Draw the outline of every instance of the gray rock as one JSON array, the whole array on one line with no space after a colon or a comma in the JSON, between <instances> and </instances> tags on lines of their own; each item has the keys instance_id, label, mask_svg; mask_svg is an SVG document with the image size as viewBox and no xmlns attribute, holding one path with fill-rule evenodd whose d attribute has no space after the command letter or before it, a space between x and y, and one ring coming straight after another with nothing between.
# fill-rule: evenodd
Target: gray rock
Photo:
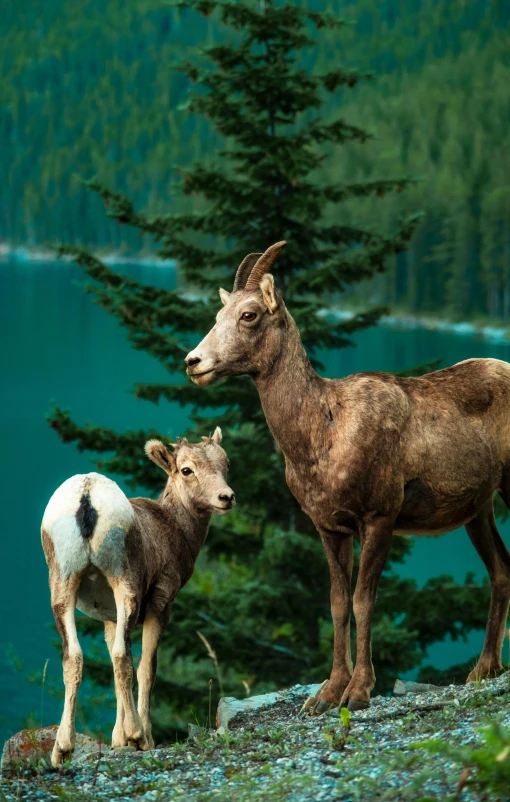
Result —
<instances>
[{"instance_id":1,"label":"gray rock","mask_svg":"<svg viewBox=\"0 0 510 802\"><path fill-rule=\"evenodd\" d=\"M401 696L409 693L413 694L430 693L438 693L444 691L444 687L423 683L413 682L396 679L393 691L394 695ZM455 687L454 685L449 687Z\"/></svg>"},{"instance_id":2,"label":"gray rock","mask_svg":"<svg viewBox=\"0 0 510 802\"><path fill-rule=\"evenodd\" d=\"M219 734L224 734L228 728L229 723L236 717L240 715L245 715L274 705L284 701L293 702L312 696L317 693L321 686L319 683L313 685L303 686L297 685L284 691L268 693L239 700L234 697L225 697L221 698L218 706L216 720L217 728Z\"/></svg>"},{"instance_id":3,"label":"gray rock","mask_svg":"<svg viewBox=\"0 0 510 802\"><path fill-rule=\"evenodd\" d=\"M2 753L1 768L3 772L8 772L17 767L23 761L33 765L42 759L49 761L55 740L58 726L55 725L38 729L26 729L17 733L5 742ZM76 733L76 746L72 761L78 761L93 755L97 755L100 749L103 755L111 751L109 747L81 733Z\"/></svg>"}]
</instances>

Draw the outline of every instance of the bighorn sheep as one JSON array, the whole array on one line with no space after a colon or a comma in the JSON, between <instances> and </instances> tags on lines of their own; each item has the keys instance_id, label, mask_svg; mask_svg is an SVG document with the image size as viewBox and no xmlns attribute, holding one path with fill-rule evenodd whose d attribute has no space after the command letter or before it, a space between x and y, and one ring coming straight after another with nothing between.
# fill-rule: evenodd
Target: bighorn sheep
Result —
<instances>
[{"instance_id":1,"label":"bighorn sheep","mask_svg":"<svg viewBox=\"0 0 510 802\"><path fill-rule=\"evenodd\" d=\"M264 254L249 254L238 269L232 293L219 289L224 308L218 313L214 327L186 359L187 373L196 384L204 387L225 376L249 374L255 381L269 428L285 457L287 484L304 511L311 517L322 538L331 575L331 608L334 627L334 652L331 676L312 706L317 714L339 703L353 710L367 708L375 678L371 656L371 621L378 582L388 557L392 534L442 534L463 525L488 571L491 584L491 600L484 648L467 681L501 670L501 649L510 596L510 556L495 526L491 494L498 489L505 503L510 506L510 364L494 359L472 359L419 378L400 378L386 373L362 373L331 380L320 377L311 366L296 326L268 272L285 241L271 246ZM356 664L353 672L350 651L350 592L354 534L359 534L361 547L359 574L352 602L357 630Z\"/></svg>"},{"instance_id":2,"label":"bighorn sheep","mask_svg":"<svg viewBox=\"0 0 510 802\"><path fill-rule=\"evenodd\" d=\"M212 512L227 514L235 504L234 493L226 482L228 459L220 445L221 431L219 426L211 437L204 437L198 445L179 439L173 451L157 440L147 441L146 455L169 475L160 499L136 498L128 499L113 481L96 473L72 476L57 489L47 505L42 522L42 543L48 565L52 607L57 627L62 639L65 704L52 755L52 764L56 767L71 756L75 745L75 705L82 674L83 659L75 625L75 607L90 617L104 622L106 640L114 670L117 716L112 738L113 748L129 745L145 750L153 747L149 712L151 691L155 676L158 644L169 617L172 602L180 589L190 578L197 557L206 537ZM136 623L143 623L141 656L137 672L138 686L138 713L135 708L132 689L133 671L131 652L131 633Z\"/></svg>"}]
</instances>

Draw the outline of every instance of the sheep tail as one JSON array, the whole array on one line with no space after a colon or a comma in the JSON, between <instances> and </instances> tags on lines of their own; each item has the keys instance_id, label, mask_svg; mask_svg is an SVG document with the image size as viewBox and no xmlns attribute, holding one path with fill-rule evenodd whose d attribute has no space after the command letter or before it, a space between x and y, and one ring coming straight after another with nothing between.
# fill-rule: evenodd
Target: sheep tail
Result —
<instances>
[{"instance_id":1,"label":"sheep tail","mask_svg":"<svg viewBox=\"0 0 510 802\"><path fill-rule=\"evenodd\" d=\"M98 518L98 514L95 508L93 507L88 493L82 494L79 507L76 513L76 521L80 530L81 534L84 539L89 539L92 537Z\"/></svg>"}]
</instances>

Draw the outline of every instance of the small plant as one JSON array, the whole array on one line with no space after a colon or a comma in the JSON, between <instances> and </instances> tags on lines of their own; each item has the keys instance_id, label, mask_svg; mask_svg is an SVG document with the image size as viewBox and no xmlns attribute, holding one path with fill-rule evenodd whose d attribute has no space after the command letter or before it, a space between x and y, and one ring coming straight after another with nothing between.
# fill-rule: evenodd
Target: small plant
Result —
<instances>
[{"instance_id":1,"label":"small plant","mask_svg":"<svg viewBox=\"0 0 510 802\"><path fill-rule=\"evenodd\" d=\"M23 758L13 759L11 762L12 768L9 770L8 775L30 775L34 776L40 774L50 768L50 761L45 757L36 756L38 757Z\"/></svg>"},{"instance_id":2,"label":"small plant","mask_svg":"<svg viewBox=\"0 0 510 802\"><path fill-rule=\"evenodd\" d=\"M273 727L268 731L267 736L269 740L275 743L282 743L284 734L283 728L279 727Z\"/></svg>"},{"instance_id":3,"label":"small plant","mask_svg":"<svg viewBox=\"0 0 510 802\"><path fill-rule=\"evenodd\" d=\"M340 709L339 714L342 726L341 730L339 732L333 724L325 729L323 734L330 748L334 751L342 751L345 747L350 734L351 726L351 714L347 708L344 707Z\"/></svg>"},{"instance_id":4,"label":"small plant","mask_svg":"<svg viewBox=\"0 0 510 802\"><path fill-rule=\"evenodd\" d=\"M212 687L213 681L211 677L208 682L208 728L211 728L212 724Z\"/></svg>"},{"instance_id":5,"label":"small plant","mask_svg":"<svg viewBox=\"0 0 510 802\"><path fill-rule=\"evenodd\" d=\"M497 722L493 722L480 731L482 738L480 742L475 745L453 746L446 741L438 739L412 744L411 748L443 757L459 765L460 769L456 791L449 799L456 800L464 789L471 789L480 794L483 799L508 799L510 784L510 728L505 728Z\"/></svg>"},{"instance_id":6,"label":"small plant","mask_svg":"<svg viewBox=\"0 0 510 802\"><path fill-rule=\"evenodd\" d=\"M197 632L198 636L204 644L207 650L207 654L211 659L215 668L221 696L224 695L220 669L219 662L215 651L209 642L206 638L201 632Z\"/></svg>"},{"instance_id":7,"label":"small plant","mask_svg":"<svg viewBox=\"0 0 510 802\"><path fill-rule=\"evenodd\" d=\"M41 721L40 725L42 729L44 726L43 718L44 708L44 696L45 684L46 680L47 668L49 661L49 659L47 659L44 665L42 674L41 685Z\"/></svg>"},{"instance_id":8,"label":"small plant","mask_svg":"<svg viewBox=\"0 0 510 802\"><path fill-rule=\"evenodd\" d=\"M99 742L99 746L97 759L95 767L92 785L95 786L97 782L99 767L102 755L102 738L100 735Z\"/></svg>"}]
</instances>

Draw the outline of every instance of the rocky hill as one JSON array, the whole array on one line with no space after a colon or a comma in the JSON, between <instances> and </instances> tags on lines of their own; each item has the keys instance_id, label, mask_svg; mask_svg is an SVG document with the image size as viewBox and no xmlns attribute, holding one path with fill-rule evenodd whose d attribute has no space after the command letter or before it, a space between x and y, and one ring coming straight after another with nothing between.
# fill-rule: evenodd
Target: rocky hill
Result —
<instances>
[{"instance_id":1,"label":"rocky hill","mask_svg":"<svg viewBox=\"0 0 510 802\"><path fill-rule=\"evenodd\" d=\"M349 716L345 710L314 718L301 710L308 695L317 691L318 686L297 686L280 692L244 700L222 699L218 709L216 731L191 725L188 741L158 748L147 754L127 749L116 752L80 736L81 747L70 764L59 772L51 770L47 754L55 730L24 732L25 748L16 750L18 735L5 744L2 762L3 776L0 791L2 801L27 800L85 802L100 800L199 800L205 802L237 802L293 800L291 802L377 800L504 800L510 800L510 671L497 679L470 685L441 688L396 682L394 697L376 697L368 710Z\"/></svg>"}]
</instances>

